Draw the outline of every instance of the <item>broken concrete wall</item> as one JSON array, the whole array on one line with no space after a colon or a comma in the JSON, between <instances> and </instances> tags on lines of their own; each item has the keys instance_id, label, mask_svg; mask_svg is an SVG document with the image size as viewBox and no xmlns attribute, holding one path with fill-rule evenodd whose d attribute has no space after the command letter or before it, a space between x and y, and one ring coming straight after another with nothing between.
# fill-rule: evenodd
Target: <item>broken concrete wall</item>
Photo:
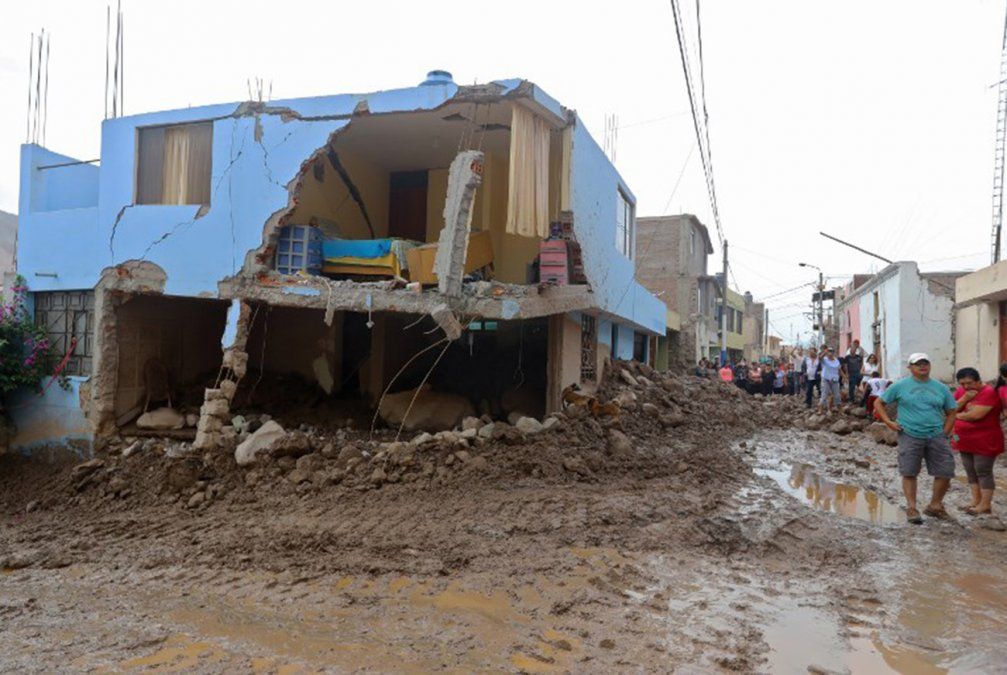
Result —
<instances>
[{"instance_id":1,"label":"broken concrete wall","mask_svg":"<svg viewBox=\"0 0 1007 675\"><path fill-rule=\"evenodd\" d=\"M484 154L479 151L465 151L458 154L450 166L446 201L443 216L444 226L440 233L439 240L434 266L434 270L438 277L438 291L448 297L456 298L461 295L466 256L476 191L482 180Z\"/></svg>"},{"instance_id":2,"label":"broken concrete wall","mask_svg":"<svg viewBox=\"0 0 1007 675\"><path fill-rule=\"evenodd\" d=\"M38 146L24 146L22 153L21 243L18 269L32 282L32 290L89 289L97 284L102 269L119 261L142 258L158 264L167 274L165 292L174 295L216 295L218 281L241 270L247 252L262 244L264 225L275 214L293 206L288 188L304 162L327 143L332 134L345 127L356 110L373 114L436 108L458 91L453 83L359 95L344 95L277 101L261 106L226 104L152 113L108 120L103 125L98 209L77 209L42 212L31 209L31 194L40 160ZM211 195L208 210L196 205L134 205L138 128L207 120L213 120Z\"/></svg>"}]
</instances>

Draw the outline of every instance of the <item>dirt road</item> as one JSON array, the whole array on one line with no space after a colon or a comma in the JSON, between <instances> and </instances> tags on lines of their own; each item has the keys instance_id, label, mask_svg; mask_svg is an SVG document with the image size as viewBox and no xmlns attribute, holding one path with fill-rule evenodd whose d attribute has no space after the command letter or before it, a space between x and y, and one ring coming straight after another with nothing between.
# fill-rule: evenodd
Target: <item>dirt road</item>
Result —
<instances>
[{"instance_id":1,"label":"dirt road","mask_svg":"<svg viewBox=\"0 0 1007 675\"><path fill-rule=\"evenodd\" d=\"M211 456L187 482L178 476L191 460L151 450L126 457L111 447L92 468L52 467L9 457L0 458L0 494L5 494L0 528L0 668L6 672L100 671L271 672L595 672L640 671L841 672L996 672L1007 660L1007 534L981 527L954 508L966 487L956 482L948 499L956 520L908 527L899 511L893 450L861 434L795 431L793 403L742 398L722 385L684 378L672 383L652 374L653 381L613 383L609 395L622 397L625 412L617 426L567 417L549 431L524 438L508 432L458 452L456 439L412 449L378 445L366 464L322 452L314 481L290 480L297 468L280 458L247 472ZM382 480L373 480L380 451L408 452L413 465L383 457Z\"/></svg>"}]
</instances>

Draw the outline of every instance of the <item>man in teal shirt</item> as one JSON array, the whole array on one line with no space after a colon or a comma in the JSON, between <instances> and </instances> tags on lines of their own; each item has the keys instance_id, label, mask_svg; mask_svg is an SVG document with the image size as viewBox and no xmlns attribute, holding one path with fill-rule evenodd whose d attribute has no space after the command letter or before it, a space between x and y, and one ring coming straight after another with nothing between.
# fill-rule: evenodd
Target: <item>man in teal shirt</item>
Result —
<instances>
[{"instance_id":1,"label":"man in teal shirt","mask_svg":"<svg viewBox=\"0 0 1007 675\"><path fill-rule=\"evenodd\" d=\"M932 500L922 513L935 518L946 518L947 514L943 506L943 499L954 476L955 464L948 439L954 428L956 403L948 387L930 378L930 362L927 354L915 353L909 357L908 364L912 377L903 378L887 389L875 402L875 411L882 422L898 433L898 466L907 503L907 520L915 525L923 522L916 503L917 478L924 460L929 474L934 477ZM889 419L885 405L897 402L897 420Z\"/></svg>"}]
</instances>

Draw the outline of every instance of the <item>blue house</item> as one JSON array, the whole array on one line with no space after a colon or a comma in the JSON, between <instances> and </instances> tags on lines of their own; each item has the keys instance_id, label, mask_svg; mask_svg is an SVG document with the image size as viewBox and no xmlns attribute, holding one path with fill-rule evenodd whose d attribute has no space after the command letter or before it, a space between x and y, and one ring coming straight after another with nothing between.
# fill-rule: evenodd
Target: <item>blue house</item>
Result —
<instances>
[{"instance_id":1,"label":"blue house","mask_svg":"<svg viewBox=\"0 0 1007 675\"><path fill-rule=\"evenodd\" d=\"M71 377L70 391L54 388L15 407L16 445L27 447L58 441L89 441L130 429L138 414L170 397L174 408L200 412L196 446L213 447L232 411L281 408L309 389L309 404L326 411L334 400L373 405L383 393L419 385L463 395L488 414L505 415L509 408L536 415L558 406L562 389L573 382L590 389L607 357L647 359L649 337L665 334L665 306L634 280L635 201L632 193L577 116L530 82L515 79L461 87L441 70L417 86L373 93L213 105L109 119L102 124L101 162L80 161L33 144L22 146L18 270L27 281L36 319L48 327ZM461 294L444 294L438 286L437 244L449 213L460 213L467 229ZM465 150L480 158L471 165L479 183L469 201L452 198L452 161ZM465 328L460 338L445 342L444 311Z\"/></svg>"}]
</instances>

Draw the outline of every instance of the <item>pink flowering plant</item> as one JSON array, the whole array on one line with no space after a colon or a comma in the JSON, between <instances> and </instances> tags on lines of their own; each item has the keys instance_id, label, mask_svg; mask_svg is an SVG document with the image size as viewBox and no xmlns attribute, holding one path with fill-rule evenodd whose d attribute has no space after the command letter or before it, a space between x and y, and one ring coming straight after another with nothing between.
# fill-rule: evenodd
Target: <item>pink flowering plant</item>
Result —
<instances>
[{"instance_id":1,"label":"pink flowering plant","mask_svg":"<svg viewBox=\"0 0 1007 675\"><path fill-rule=\"evenodd\" d=\"M5 398L8 393L19 388L26 387L41 392L42 381L49 374L47 365L52 348L44 328L36 326L26 306L26 297L27 289L24 284L24 279L19 276L11 288L7 299L0 309L0 398Z\"/></svg>"}]
</instances>

